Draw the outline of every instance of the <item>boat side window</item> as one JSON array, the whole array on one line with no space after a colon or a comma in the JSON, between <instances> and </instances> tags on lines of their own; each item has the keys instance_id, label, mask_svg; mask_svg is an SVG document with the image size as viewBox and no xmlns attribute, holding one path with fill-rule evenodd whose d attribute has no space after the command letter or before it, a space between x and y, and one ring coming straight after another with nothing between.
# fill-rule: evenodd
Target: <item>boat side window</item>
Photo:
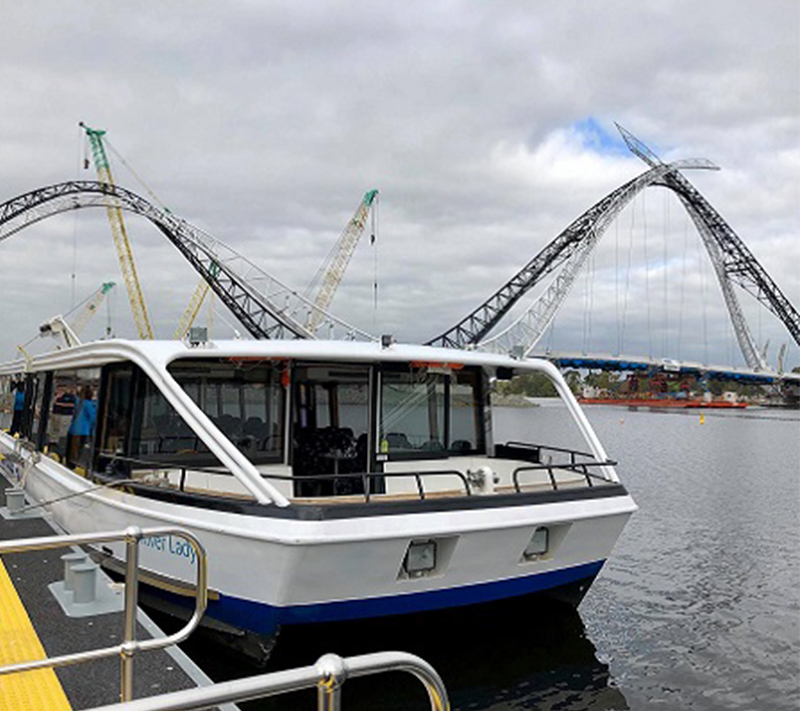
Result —
<instances>
[{"instance_id":1,"label":"boat side window","mask_svg":"<svg viewBox=\"0 0 800 711\"><path fill-rule=\"evenodd\" d=\"M27 414L26 403L26 393L25 380L21 375L12 377L9 384L10 391L9 404L9 408L12 416L9 427L10 434L22 436L25 424Z\"/></svg>"},{"instance_id":2,"label":"boat side window","mask_svg":"<svg viewBox=\"0 0 800 711\"><path fill-rule=\"evenodd\" d=\"M480 370L472 368L456 369L444 369L408 366L401 367L386 364L383 369L381 379L380 453L395 459L414 459L453 455L473 454L485 451Z\"/></svg>"},{"instance_id":3,"label":"boat side window","mask_svg":"<svg viewBox=\"0 0 800 711\"><path fill-rule=\"evenodd\" d=\"M11 434L17 434L21 437L38 444L38 438L43 402L43 396L46 374L30 374L12 383L13 395L13 406L14 410L11 428Z\"/></svg>"},{"instance_id":4,"label":"boat side window","mask_svg":"<svg viewBox=\"0 0 800 711\"><path fill-rule=\"evenodd\" d=\"M40 427L45 419L43 415L44 400L47 373L30 374L27 379L25 405L27 412L26 422L24 428L24 436L37 446L41 446L40 441L40 435L44 436L40 431Z\"/></svg>"},{"instance_id":5,"label":"boat side window","mask_svg":"<svg viewBox=\"0 0 800 711\"><path fill-rule=\"evenodd\" d=\"M118 455L129 456L129 441L133 416L135 366L129 363L107 365L105 371L103 408L99 451L106 457L110 455ZM99 463L103 469L103 462Z\"/></svg>"},{"instance_id":6,"label":"boat side window","mask_svg":"<svg viewBox=\"0 0 800 711\"><path fill-rule=\"evenodd\" d=\"M87 471L90 467L97 417L97 397L100 381L100 368L82 368L80 369L60 370L53 372L47 407L47 415L42 444L48 455L72 468Z\"/></svg>"},{"instance_id":7,"label":"boat side window","mask_svg":"<svg viewBox=\"0 0 800 711\"><path fill-rule=\"evenodd\" d=\"M202 444L199 438L184 419L176 411L153 382L148 378L143 378L143 382L138 389L135 406L139 413L131 438L130 452L133 458L161 461L187 461L191 459L208 458L212 456Z\"/></svg>"},{"instance_id":8,"label":"boat side window","mask_svg":"<svg viewBox=\"0 0 800 711\"><path fill-rule=\"evenodd\" d=\"M447 374L440 372L432 371L424 367L396 369L386 367L382 373L381 386L380 450L381 454L394 454L418 456L446 455L446 434L445 427Z\"/></svg>"},{"instance_id":9,"label":"boat side window","mask_svg":"<svg viewBox=\"0 0 800 711\"><path fill-rule=\"evenodd\" d=\"M131 470L147 468L153 464L176 465L216 466L220 463L167 400L152 380L134 363L123 363L106 366L104 370L104 393L97 463L98 470L123 476L128 476Z\"/></svg>"},{"instance_id":10,"label":"boat side window","mask_svg":"<svg viewBox=\"0 0 800 711\"><path fill-rule=\"evenodd\" d=\"M483 408L480 395L480 388L481 380L480 371L467 369L454 372L451 376L450 387L448 449L452 455L481 453L485 451L484 430L482 423Z\"/></svg>"},{"instance_id":11,"label":"boat side window","mask_svg":"<svg viewBox=\"0 0 800 711\"><path fill-rule=\"evenodd\" d=\"M284 388L282 384L283 364L273 361L241 359L181 359L169 365L169 372L193 400L233 443L254 463L276 462L283 460L283 430ZM189 442L176 441L174 446L186 446Z\"/></svg>"},{"instance_id":12,"label":"boat side window","mask_svg":"<svg viewBox=\"0 0 800 711\"><path fill-rule=\"evenodd\" d=\"M0 377L0 429L6 431L10 431L11 423L13 416L14 386L16 381L10 375L4 375Z\"/></svg>"}]
</instances>

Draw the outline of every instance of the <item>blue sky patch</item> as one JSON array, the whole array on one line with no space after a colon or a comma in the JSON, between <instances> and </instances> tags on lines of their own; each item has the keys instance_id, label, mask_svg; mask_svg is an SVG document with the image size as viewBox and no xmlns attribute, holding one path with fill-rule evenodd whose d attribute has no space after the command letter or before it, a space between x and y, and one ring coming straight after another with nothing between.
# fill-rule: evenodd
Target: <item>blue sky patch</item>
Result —
<instances>
[{"instance_id":1,"label":"blue sky patch","mask_svg":"<svg viewBox=\"0 0 800 711\"><path fill-rule=\"evenodd\" d=\"M573 127L580 136L582 145L601 155L630 155L626 145L615 128L608 130L593 116L589 116L574 123Z\"/></svg>"}]
</instances>

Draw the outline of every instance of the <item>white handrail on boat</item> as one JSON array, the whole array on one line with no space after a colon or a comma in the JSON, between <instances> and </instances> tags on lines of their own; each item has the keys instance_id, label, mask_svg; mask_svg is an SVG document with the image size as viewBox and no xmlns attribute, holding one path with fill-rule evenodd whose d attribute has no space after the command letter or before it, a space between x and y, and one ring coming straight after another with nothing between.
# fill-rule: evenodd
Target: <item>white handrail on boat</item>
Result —
<instances>
[{"instance_id":1,"label":"white handrail on boat","mask_svg":"<svg viewBox=\"0 0 800 711\"><path fill-rule=\"evenodd\" d=\"M125 540L126 544L126 568L123 642L119 645L43 659L0 666L0 675L46 668L59 667L119 655L121 659L121 697L125 702L133 698L133 662L135 654L141 651L163 648L184 641L199 624L206 610L208 597L207 580L207 562L205 548L192 533L185 529L177 527L162 527L142 529L137 526L130 526L123 531L41 537L0 542L0 555ZM175 633L164 637L137 641L135 634L135 624L138 598L138 544L141 539L172 534L184 538L194 549L197 561L196 598L194 613L186 625Z\"/></svg>"},{"instance_id":2,"label":"white handrail on boat","mask_svg":"<svg viewBox=\"0 0 800 711\"><path fill-rule=\"evenodd\" d=\"M404 652L380 652L344 658L334 654L323 655L314 665L269 673L193 689L189 689L123 703L94 708L86 711L191 711L210 708L220 704L257 699L317 687L317 711L341 711L341 688L346 679L392 671L405 671L419 679L425 687L432 711L449 711L450 706L445 685L433 667L420 657Z\"/></svg>"}]
</instances>

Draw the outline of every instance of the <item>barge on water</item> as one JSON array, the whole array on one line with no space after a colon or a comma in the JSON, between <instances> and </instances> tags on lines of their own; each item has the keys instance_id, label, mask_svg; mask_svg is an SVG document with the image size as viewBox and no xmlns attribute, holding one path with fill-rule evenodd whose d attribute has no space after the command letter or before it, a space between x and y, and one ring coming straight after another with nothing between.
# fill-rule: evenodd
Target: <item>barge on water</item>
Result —
<instances>
[{"instance_id":1,"label":"barge on water","mask_svg":"<svg viewBox=\"0 0 800 711\"><path fill-rule=\"evenodd\" d=\"M182 342L106 340L0 366L5 385L24 383L24 410L17 422L18 434L0 432L0 453L15 451L27 500L44 506L67 533L82 533L135 526L182 526L193 532L208 550L210 599L207 615L219 628L270 640L285 626L442 610L542 592L570 594L576 604L596 576L636 506L558 370L549 363L467 351L392 344L312 341L220 341L194 345ZM552 381L586 445L582 452L534 442L493 442L491 422L492 381L527 372L540 372ZM196 563L186 542L169 536L142 541L143 594L173 613L188 607ZM123 544L110 544L95 551L108 569L120 568L124 561Z\"/></svg>"},{"instance_id":2,"label":"barge on water","mask_svg":"<svg viewBox=\"0 0 800 711\"><path fill-rule=\"evenodd\" d=\"M721 400L707 400L663 397L643 398L578 398L579 403L583 405L595 405L622 406L632 408L640 408L661 409L665 408L682 409L745 409L749 403Z\"/></svg>"}]
</instances>

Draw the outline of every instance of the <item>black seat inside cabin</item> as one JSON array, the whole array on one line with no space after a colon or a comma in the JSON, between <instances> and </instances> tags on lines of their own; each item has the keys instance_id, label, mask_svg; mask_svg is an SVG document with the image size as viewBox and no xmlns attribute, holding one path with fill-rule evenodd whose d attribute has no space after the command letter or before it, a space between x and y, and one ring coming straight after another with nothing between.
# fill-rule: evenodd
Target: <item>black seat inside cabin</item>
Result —
<instances>
[{"instance_id":1,"label":"black seat inside cabin","mask_svg":"<svg viewBox=\"0 0 800 711\"><path fill-rule=\"evenodd\" d=\"M366 435L360 435L358 443L354 438L352 429L348 427L328 427L313 429L301 429L296 435L293 466L295 475L300 476L343 474L350 474L364 471L366 464ZM363 492L363 482L357 477L343 477L339 479L324 479L317 481L298 481L296 489L299 496L315 496L338 495Z\"/></svg>"}]
</instances>

